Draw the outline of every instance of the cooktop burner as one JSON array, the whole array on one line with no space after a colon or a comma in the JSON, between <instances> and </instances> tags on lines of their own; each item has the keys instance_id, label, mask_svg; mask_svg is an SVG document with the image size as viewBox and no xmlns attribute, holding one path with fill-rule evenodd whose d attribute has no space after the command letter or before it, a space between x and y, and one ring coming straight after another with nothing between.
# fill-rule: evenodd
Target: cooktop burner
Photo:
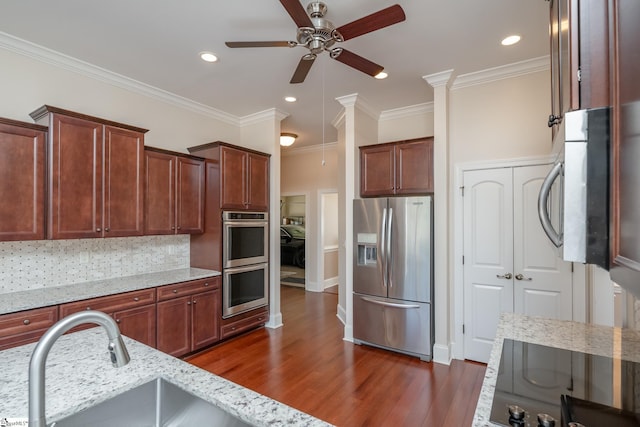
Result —
<instances>
[{"instance_id":1,"label":"cooktop burner","mask_svg":"<svg viewBox=\"0 0 640 427\"><path fill-rule=\"evenodd\" d=\"M598 426L640 426L640 363L627 361L506 339L505 338L491 412L490 421L505 426L523 427Z\"/></svg>"}]
</instances>

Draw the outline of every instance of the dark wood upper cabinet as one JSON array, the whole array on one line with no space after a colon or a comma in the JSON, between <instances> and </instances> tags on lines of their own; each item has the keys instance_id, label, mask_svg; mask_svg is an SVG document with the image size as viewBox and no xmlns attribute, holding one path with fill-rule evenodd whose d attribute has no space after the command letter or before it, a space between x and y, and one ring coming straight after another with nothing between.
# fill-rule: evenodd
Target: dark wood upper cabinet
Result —
<instances>
[{"instance_id":1,"label":"dark wood upper cabinet","mask_svg":"<svg viewBox=\"0 0 640 427\"><path fill-rule=\"evenodd\" d=\"M179 234L202 233L204 229L205 166L203 160L182 155L164 150L147 147L145 151L145 234L149 235L166 234Z\"/></svg>"},{"instance_id":2,"label":"dark wood upper cabinet","mask_svg":"<svg viewBox=\"0 0 640 427\"><path fill-rule=\"evenodd\" d=\"M268 211L269 205L269 165L270 155L221 142L214 142L194 147L187 148L190 153L215 161L219 163L219 176L220 208L226 210Z\"/></svg>"},{"instance_id":3,"label":"dark wood upper cabinet","mask_svg":"<svg viewBox=\"0 0 640 427\"><path fill-rule=\"evenodd\" d=\"M47 127L0 118L0 201L0 241L29 240L41 240L45 238L44 205L46 144Z\"/></svg>"},{"instance_id":4,"label":"dark wood upper cabinet","mask_svg":"<svg viewBox=\"0 0 640 427\"><path fill-rule=\"evenodd\" d=\"M48 203L47 238L66 239L102 237L137 236L143 234L143 191L142 182L144 134L146 130L48 106L44 106L30 114L37 122L49 124L48 143Z\"/></svg>"},{"instance_id":5,"label":"dark wood upper cabinet","mask_svg":"<svg viewBox=\"0 0 640 427\"><path fill-rule=\"evenodd\" d=\"M405 195L416 195L433 193L433 137L360 147L360 197L396 196Z\"/></svg>"},{"instance_id":6,"label":"dark wood upper cabinet","mask_svg":"<svg viewBox=\"0 0 640 427\"><path fill-rule=\"evenodd\" d=\"M613 101L612 116L613 120L612 157L612 194L611 255L611 279L631 291L636 298L640 298L640 198L638 194L640 183L640 60L638 44L640 40L640 3L636 0L613 0L614 12L612 29L615 53L613 63Z\"/></svg>"},{"instance_id":7,"label":"dark wood upper cabinet","mask_svg":"<svg viewBox=\"0 0 640 427\"><path fill-rule=\"evenodd\" d=\"M610 106L609 75L609 37L608 2L595 0L549 0L550 8L550 25L551 95L551 108L548 124L551 128L554 138L566 111L589 108Z\"/></svg>"}]
</instances>

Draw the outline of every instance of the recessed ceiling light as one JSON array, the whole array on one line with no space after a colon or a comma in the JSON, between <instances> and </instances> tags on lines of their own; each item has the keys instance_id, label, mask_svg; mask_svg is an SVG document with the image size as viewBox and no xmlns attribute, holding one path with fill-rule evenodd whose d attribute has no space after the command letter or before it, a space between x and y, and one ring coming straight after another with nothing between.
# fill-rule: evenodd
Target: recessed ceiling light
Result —
<instances>
[{"instance_id":1,"label":"recessed ceiling light","mask_svg":"<svg viewBox=\"0 0 640 427\"><path fill-rule=\"evenodd\" d=\"M384 79L388 77L388 74L386 72L382 71L376 75L375 78L378 79Z\"/></svg>"},{"instance_id":2,"label":"recessed ceiling light","mask_svg":"<svg viewBox=\"0 0 640 427\"><path fill-rule=\"evenodd\" d=\"M507 46L512 45L518 43L521 39L522 38L518 35L512 35L503 39L501 42L502 45Z\"/></svg>"},{"instance_id":3,"label":"recessed ceiling light","mask_svg":"<svg viewBox=\"0 0 640 427\"><path fill-rule=\"evenodd\" d=\"M210 52L209 52L203 51L205 52L201 52L200 55L201 59L207 62L215 62L218 60L217 56Z\"/></svg>"},{"instance_id":4,"label":"recessed ceiling light","mask_svg":"<svg viewBox=\"0 0 640 427\"><path fill-rule=\"evenodd\" d=\"M286 102L296 102L297 100L297 98L292 96L287 96L284 98Z\"/></svg>"}]
</instances>

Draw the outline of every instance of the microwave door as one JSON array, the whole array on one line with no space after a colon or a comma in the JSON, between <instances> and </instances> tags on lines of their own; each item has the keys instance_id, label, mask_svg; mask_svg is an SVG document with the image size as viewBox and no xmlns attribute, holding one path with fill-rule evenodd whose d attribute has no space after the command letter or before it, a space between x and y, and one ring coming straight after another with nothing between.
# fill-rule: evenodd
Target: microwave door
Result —
<instances>
[{"instance_id":1,"label":"microwave door","mask_svg":"<svg viewBox=\"0 0 640 427\"><path fill-rule=\"evenodd\" d=\"M558 178L562 179L563 171L563 162L558 162L553 167L543 182L540 191L538 199L538 214L543 230L555 247L560 248L563 243L562 224L558 225L559 231L554 228L551 216L550 201L551 193L555 183Z\"/></svg>"}]
</instances>

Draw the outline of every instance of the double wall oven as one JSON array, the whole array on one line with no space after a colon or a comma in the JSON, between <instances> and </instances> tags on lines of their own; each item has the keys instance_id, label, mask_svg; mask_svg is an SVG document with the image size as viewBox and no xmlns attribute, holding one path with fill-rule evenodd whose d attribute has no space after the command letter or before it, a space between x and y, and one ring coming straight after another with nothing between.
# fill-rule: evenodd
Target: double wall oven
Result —
<instances>
[{"instance_id":1,"label":"double wall oven","mask_svg":"<svg viewBox=\"0 0 640 427\"><path fill-rule=\"evenodd\" d=\"M268 305L268 284L269 280L268 269L269 258L268 253L268 214L264 212L246 212L224 211L223 216L223 318L228 318L240 313Z\"/></svg>"}]
</instances>

